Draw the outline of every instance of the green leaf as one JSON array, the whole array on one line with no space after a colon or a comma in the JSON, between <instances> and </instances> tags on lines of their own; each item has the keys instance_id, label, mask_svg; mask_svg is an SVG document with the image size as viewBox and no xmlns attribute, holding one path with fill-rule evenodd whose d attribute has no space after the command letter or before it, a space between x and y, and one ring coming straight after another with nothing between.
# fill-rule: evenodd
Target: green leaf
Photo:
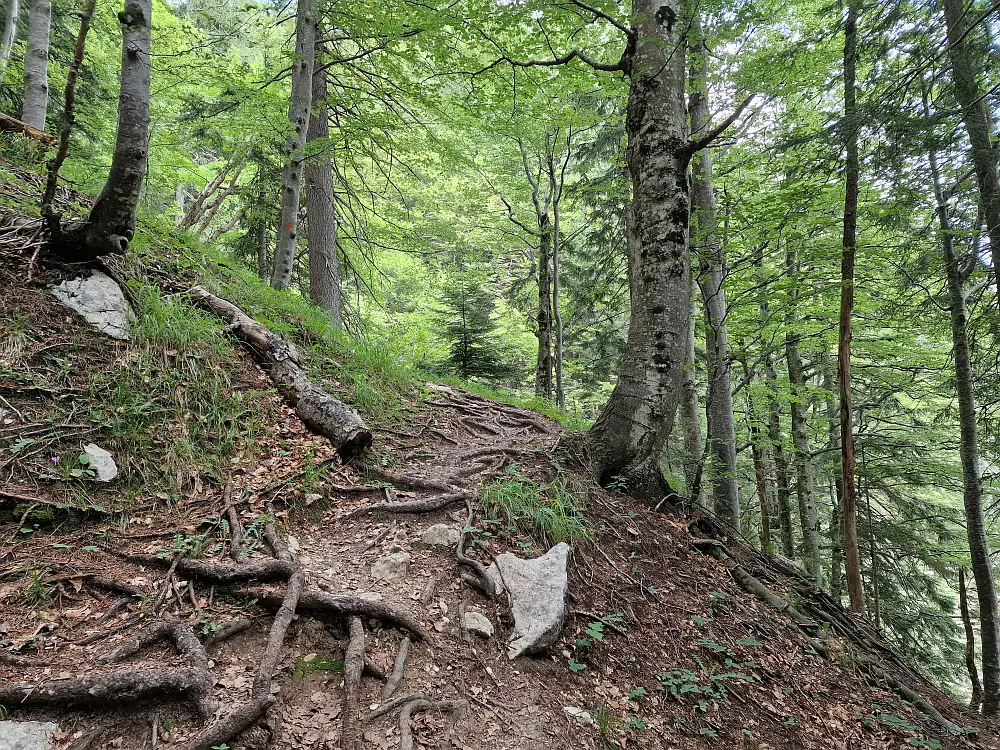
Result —
<instances>
[{"instance_id":1,"label":"green leaf","mask_svg":"<svg viewBox=\"0 0 1000 750\"><path fill-rule=\"evenodd\" d=\"M573 672L579 672L585 669L586 665L575 661L571 656L568 660L568 668Z\"/></svg>"}]
</instances>

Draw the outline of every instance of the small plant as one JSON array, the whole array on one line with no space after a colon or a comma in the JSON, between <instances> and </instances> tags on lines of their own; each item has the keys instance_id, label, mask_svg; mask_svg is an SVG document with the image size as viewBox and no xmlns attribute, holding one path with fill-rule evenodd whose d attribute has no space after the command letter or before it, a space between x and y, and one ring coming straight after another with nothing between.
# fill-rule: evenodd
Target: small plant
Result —
<instances>
[{"instance_id":1,"label":"small plant","mask_svg":"<svg viewBox=\"0 0 1000 750\"><path fill-rule=\"evenodd\" d=\"M564 476L560 475L549 485L540 486L514 465L507 469L504 477L487 485L483 490L483 501L488 513L506 522L509 530L523 532L547 545L562 542L571 542L588 538L591 532L577 506Z\"/></svg>"},{"instance_id":2,"label":"small plant","mask_svg":"<svg viewBox=\"0 0 1000 750\"><path fill-rule=\"evenodd\" d=\"M569 657L567 665L570 670L575 673L586 669L586 664L581 663L576 661L573 657Z\"/></svg>"},{"instance_id":3,"label":"small plant","mask_svg":"<svg viewBox=\"0 0 1000 750\"><path fill-rule=\"evenodd\" d=\"M26 594L27 604L34 605L49 605L52 601L52 593L54 586L49 577L49 572L47 568L43 568L29 571L28 574L30 581Z\"/></svg>"}]
</instances>

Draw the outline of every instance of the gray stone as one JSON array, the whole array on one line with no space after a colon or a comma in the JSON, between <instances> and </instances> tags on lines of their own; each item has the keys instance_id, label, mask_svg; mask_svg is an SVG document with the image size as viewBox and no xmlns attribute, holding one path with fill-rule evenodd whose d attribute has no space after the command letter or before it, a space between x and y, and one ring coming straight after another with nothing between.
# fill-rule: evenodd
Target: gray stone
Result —
<instances>
[{"instance_id":1,"label":"gray stone","mask_svg":"<svg viewBox=\"0 0 1000 750\"><path fill-rule=\"evenodd\" d=\"M424 545L454 548L456 547L461 537L461 533L459 529L445 524L436 524L425 530L421 537L421 541Z\"/></svg>"},{"instance_id":2,"label":"gray stone","mask_svg":"<svg viewBox=\"0 0 1000 750\"><path fill-rule=\"evenodd\" d=\"M318 493L307 493L304 497L305 504L310 505L315 502L323 499L323 495Z\"/></svg>"},{"instance_id":3,"label":"gray stone","mask_svg":"<svg viewBox=\"0 0 1000 750\"><path fill-rule=\"evenodd\" d=\"M596 723L592 716L586 710L575 707L564 707L564 712L570 717L582 725L595 725Z\"/></svg>"},{"instance_id":4,"label":"gray stone","mask_svg":"<svg viewBox=\"0 0 1000 750\"><path fill-rule=\"evenodd\" d=\"M132 311L121 289L115 281L104 273L93 271L88 275L65 281L50 288L51 293L63 304L78 312L89 323L99 331L113 338L125 340L130 339L127 329L132 317Z\"/></svg>"},{"instance_id":5,"label":"gray stone","mask_svg":"<svg viewBox=\"0 0 1000 750\"><path fill-rule=\"evenodd\" d=\"M470 632L487 639L492 637L494 633L494 627L492 623L486 616L479 612L470 610L465 613L463 621L464 628Z\"/></svg>"},{"instance_id":6,"label":"gray stone","mask_svg":"<svg viewBox=\"0 0 1000 750\"><path fill-rule=\"evenodd\" d=\"M22 722L8 721L0 721L0 747L4 750L49 750L52 745L52 734L59 728L56 724L48 722L26 721Z\"/></svg>"},{"instance_id":7,"label":"gray stone","mask_svg":"<svg viewBox=\"0 0 1000 750\"><path fill-rule=\"evenodd\" d=\"M109 482L116 478L118 474L118 468L111 453L92 442L84 446L83 452L89 457L88 468L95 473L97 481L105 482Z\"/></svg>"},{"instance_id":8,"label":"gray stone","mask_svg":"<svg viewBox=\"0 0 1000 750\"><path fill-rule=\"evenodd\" d=\"M410 560L410 556L407 552L400 551L379 558L372 566L372 576L374 580L389 581L399 580L406 577Z\"/></svg>"},{"instance_id":9,"label":"gray stone","mask_svg":"<svg viewBox=\"0 0 1000 750\"><path fill-rule=\"evenodd\" d=\"M499 554L487 572L496 585L498 593L508 592L515 622L508 646L508 654L511 660L523 654L537 653L545 650L556 642L563 623L565 612L564 601L568 583L567 576L568 544L560 543L538 558L525 560L509 553Z\"/></svg>"}]
</instances>

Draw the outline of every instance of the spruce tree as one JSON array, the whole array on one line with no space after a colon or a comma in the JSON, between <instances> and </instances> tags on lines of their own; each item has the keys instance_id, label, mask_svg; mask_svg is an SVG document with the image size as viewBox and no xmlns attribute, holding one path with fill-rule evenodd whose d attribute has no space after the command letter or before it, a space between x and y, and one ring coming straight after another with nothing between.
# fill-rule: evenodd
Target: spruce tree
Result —
<instances>
[{"instance_id":1,"label":"spruce tree","mask_svg":"<svg viewBox=\"0 0 1000 750\"><path fill-rule=\"evenodd\" d=\"M482 284L467 279L463 279L445 288L443 296L444 307L439 309L437 314L441 335L448 345L448 354L445 360L445 366L464 379L477 378L492 380L510 379L516 375L517 369L504 358L506 348L497 333L497 323L493 316L495 305L493 298Z\"/></svg>"}]
</instances>

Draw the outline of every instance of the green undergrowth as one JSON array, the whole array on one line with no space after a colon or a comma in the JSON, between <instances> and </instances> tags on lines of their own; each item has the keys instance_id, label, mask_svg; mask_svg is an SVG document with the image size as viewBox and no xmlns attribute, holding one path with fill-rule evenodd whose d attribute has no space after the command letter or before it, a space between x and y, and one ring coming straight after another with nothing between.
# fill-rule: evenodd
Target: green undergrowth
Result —
<instances>
[{"instance_id":1,"label":"green undergrowth","mask_svg":"<svg viewBox=\"0 0 1000 750\"><path fill-rule=\"evenodd\" d=\"M566 475L559 473L549 484L541 484L525 474L518 466L509 466L501 477L489 482L482 487L481 496L487 517L505 526L508 532L525 535L541 546L550 546L561 542L574 543L591 537L593 532L577 503L576 496Z\"/></svg>"}]
</instances>

